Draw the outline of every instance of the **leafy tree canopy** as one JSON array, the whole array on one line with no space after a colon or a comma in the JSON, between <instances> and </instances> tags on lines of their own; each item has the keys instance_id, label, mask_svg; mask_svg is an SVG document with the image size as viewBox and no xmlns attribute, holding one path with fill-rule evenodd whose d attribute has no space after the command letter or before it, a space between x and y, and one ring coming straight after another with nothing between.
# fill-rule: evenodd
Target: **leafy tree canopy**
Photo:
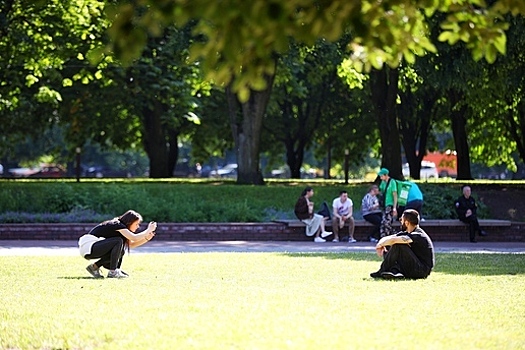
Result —
<instances>
[{"instance_id":1,"label":"leafy tree canopy","mask_svg":"<svg viewBox=\"0 0 525 350\"><path fill-rule=\"evenodd\" d=\"M466 43L476 60L484 58L489 62L494 62L498 53L505 53L507 23L503 15L507 13L525 14L525 2L518 0L500 0L487 2L483 0L406 0L358 1L336 0L329 1L305 0L272 1L262 0L245 1L241 0L220 1L194 0L144 0L132 2L120 0L108 13L113 23L109 33L113 39L111 49L125 61L129 62L138 57L147 40L148 35L160 35L162 27L173 23L181 26L190 20L198 20L194 33L203 37L205 42L192 45L191 57L202 60L202 67L208 78L219 84L232 83L242 102L248 100L250 89L261 90L265 88L264 74L274 74L274 55L289 50L289 37L311 46L321 37L331 41L338 40L348 29L353 35L348 45L353 57L361 69L381 68L385 63L395 68L403 58L410 63L415 61L415 56L437 51L435 45L431 42L427 28L427 19L437 12L447 13L440 25L441 31L438 40L452 44L462 41Z\"/></svg>"}]
</instances>

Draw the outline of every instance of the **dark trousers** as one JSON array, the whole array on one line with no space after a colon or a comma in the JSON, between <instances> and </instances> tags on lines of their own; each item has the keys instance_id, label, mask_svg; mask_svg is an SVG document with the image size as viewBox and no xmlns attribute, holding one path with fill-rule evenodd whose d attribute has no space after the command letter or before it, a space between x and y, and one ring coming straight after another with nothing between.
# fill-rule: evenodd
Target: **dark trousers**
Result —
<instances>
[{"instance_id":1,"label":"dark trousers","mask_svg":"<svg viewBox=\"0 0 525 350\"><path fill-rule=\"evenodd\" d=\"M380 239L380 229L382 218L382 213L380 212L376 212L378 213L374 213L368 214L363 216L363 219L370 223L374 225L374 226L370 234L370 237L372 237L376 239Z\"/></svg>"},{"instance_id":2,"label":"dark trousers","mask_svg":"<svg viewBox=\"0 0 525 350\"><path fill-rule=\"evenodd\" d=\"M103 267L110 270L114 270L120 268L125 251L124 248L124 240L119 237L111 237L94 243L91 250L91 254L85 256L86 259L100 259L95 263L97 267Z\"/></svg>"},{"instance_id":3,"label":"dark trousers","mask_svg":"<svg viewBox=\"0 0 525 350\"><path fill-rule=\"evenodd\" d=\"M417 279L426 278L430 273L431 269L421 262L413 252L409 246L405 244L393 244L384 255L384 259L381 265L380 272L401 272L406 278Z\"/></svg>"},{"instance_id":4,"label":"dark trousers","mask_svg":"<svg viewBox=\"0 0 525 350\"><path fill-rule=\"evenodd\" d=\"M475 233L480 232L480 228L478 220L476 215L474 214L468 217L462 218L460 218L461 221L469 225L469 237L471 242L475 241Z\"/></svg>"},{"instance_id":5,"label":"dark trousers","mask_svg":"<svg viewBox=\"0 0 525 350\"><path fill-rule=\"evenodd\" d=\"M383 212L382 219L380 227L380 234L381 238L390 235L394 233L394 231L392 226L393 220L393 206L386 206Z\"/></svg>"},{"instance_id":6,"label":"dark trousers","mask_svg":"<svg viewBox=\"0 0 525 350\"><path fill-rule=\"evenodd\" d=\"M407 203L406 206L402 206L398 207L398 217L400 218L403 213L406 209L413 209L417 211L421 220L422 215L422 211L423 201L421 200L414 200Z\"/></svg>"}]
</instances>

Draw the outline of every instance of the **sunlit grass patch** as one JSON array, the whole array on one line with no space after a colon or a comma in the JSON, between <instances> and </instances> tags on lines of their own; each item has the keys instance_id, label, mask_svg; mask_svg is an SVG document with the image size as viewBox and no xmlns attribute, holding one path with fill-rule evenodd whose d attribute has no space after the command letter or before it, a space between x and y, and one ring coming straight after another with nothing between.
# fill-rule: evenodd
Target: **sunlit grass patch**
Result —
<instances>
[{"instance_id":1,"label":"sunlit grass patch","mask_svg":"<svg viewBox=\"0 0 525 350\"><path fill-rule=\"evenodd\" d=\"M525 283L525 263L522 255L498 254L438 254L438 266L428 279L416 281L381 281L370 279L369 273L378 269L379 259L371 253L327 254L227 253L133 254L125 257L123 269L132 276L125 280L91 279L84 269L88 262L78 257L0 257L0 348L167 349L204 348L257 349L302 349L339 348L350 349L392 348L396 349L447 348L519 349L525 347L525 336L521 329L525 319L525 303L521 302Z\"/></svg>"}]
</instances>

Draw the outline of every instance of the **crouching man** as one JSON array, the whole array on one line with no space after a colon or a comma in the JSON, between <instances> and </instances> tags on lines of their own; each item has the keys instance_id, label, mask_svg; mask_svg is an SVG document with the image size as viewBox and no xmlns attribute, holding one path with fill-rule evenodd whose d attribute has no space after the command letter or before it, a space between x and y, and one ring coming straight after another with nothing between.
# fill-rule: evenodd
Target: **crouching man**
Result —
<instances>
[{"instance_id":1,"label":"crouching man","mask_svg":"<svg viewBox=\"0 0 525 350\"><path fill-rule=\"evenodd\" d=\"M383 257L383 261L378 271L370 274L371 278L398 279L420 279L425 278L429 275L435 264L434 248L431 240L424 230L419 227L419 215L417 211L412 209L406 209L400 220L402 231L396 234L386 236L380 239L376 246L376 251L379 257Z\"/></svg>"}]
</instances>

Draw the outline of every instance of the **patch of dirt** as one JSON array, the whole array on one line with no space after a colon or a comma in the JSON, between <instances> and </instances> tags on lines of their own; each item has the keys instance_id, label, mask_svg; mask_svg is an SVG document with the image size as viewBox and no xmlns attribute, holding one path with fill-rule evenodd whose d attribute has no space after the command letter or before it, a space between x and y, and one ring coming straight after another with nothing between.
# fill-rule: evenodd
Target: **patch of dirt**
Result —
<instances>
[{"instance_id":1,"label":"patch of dirt","mask_svg":"<svg viewBox=\"0 0 525 350\"><path fill-rule=\"evenodd\" d=\"M490 218L495 219L517 221L525 221L525 188L521 186L508 186L474 185L472 188L472 192L480 202L482 202L490 209Z\"/></svg>"}]
</instances>

